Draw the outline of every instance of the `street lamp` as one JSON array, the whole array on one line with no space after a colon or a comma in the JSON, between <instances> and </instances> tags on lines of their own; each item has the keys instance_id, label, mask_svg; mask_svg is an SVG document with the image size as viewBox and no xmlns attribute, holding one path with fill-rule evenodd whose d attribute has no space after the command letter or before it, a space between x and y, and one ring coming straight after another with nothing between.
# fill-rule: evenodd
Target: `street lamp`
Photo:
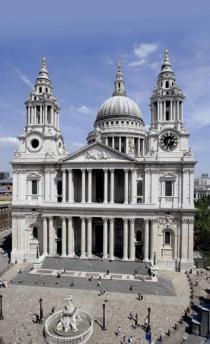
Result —
<instances>
[{"instance_id":1,"label":"street lamp","mask_svg":"<svg viewBox=\"0 0 210 344\"><path fill-rule=\"evenodd\" d=\"M42 298L40 298L39 301L40 309L40 311L39 320L41 324L43 320L43 313L42 302Z\"/></svg>"},{"instance_id":2,"label":"street lamp","mask_svg":"<svg viewBox=\"0 0 210 344\"><path fill-rule=\"evenodd\" d=\"M105 302L102 306L103 312L103 321L102 330L106 331L106 325L105 310L105 305L106 307Z\"/></svg>"},{"instance_id":3,"label":"street lamp","mask_svg":"<svg viewBox=\"0 0 210 344\"><path fill-rule=\"evenodd\" d=\"M4 319L3 315L2 306L2 302L3 296L4 295L0 294L0 320L3 320Z\"/></svg>"}]
</instances>

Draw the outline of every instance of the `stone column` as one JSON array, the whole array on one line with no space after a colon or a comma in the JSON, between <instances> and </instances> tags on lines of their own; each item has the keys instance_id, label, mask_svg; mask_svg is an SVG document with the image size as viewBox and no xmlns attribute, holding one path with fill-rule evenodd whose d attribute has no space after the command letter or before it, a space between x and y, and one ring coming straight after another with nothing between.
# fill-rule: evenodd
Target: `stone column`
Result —
<instances>
[{"instance_id":1,"label":"stone column","mask_svg":"<svg viewBox=\"0 0 210 344\"><path fill-rule=\"evenodd\" d=\"M91 258L92 256L92 218L90 218L92 217L88 218L88 239L87 248L88 258Z\"/></svg>"},{"instance_id":2,"label":"stone column","mask_svg":"<svg viewBox=\"0 0 210 344\"><path fill-rule=\"evenodd\" d=\"M136 171L137 170L133 169L131 171L131 203L136 204L137 202L137 194L136 196L137 191L136 178Z\"/></svg>"},{"instance_id":3,"label":"stone column","mask_svg":"<svg viewBox=\"0 0 210 344\"><path fill-rule=\"evenodd\" d=\"M177 121L179 121L179 115L180 117L179 112L179 101L177 101Z\"/></svg>"},{"instance_id":4,"label":"stone column","mask_svg":"<svg viewBox=\"0 0 210 344\"><path fill-rule=\"evenodd\" d=\"M124 204L128 204L128 169L124 169Z\"/></svg>"},{"instance_id":5,"label":"stone column","mask_svg":"<svg viewBox=\"0 0 210 344\"><path fill-rule=\"evenodd\" d=\"M55 253L55 232L53 224L53 216L50 216L49 219L49 253L50 255L54 255Z\"/></svg>"},{"instance_id":6,"label":"stone column","mask_svg":"<svg viewBox=\"0 0 210 344\"><path fill-rule=\"evenodd\" d=\"M144 237L144 262L148 262L149 260L149 221L150 220L146 219L144 221L145 226Z\"/></svg>"},{"instance_id":7,"label":"stone column","mask_svg":"<svg viewBox=\"0 0 210 344\"><path fill-rule=\"evenodd\" d=\"M104 203L107 203L108 201L108 170L106 169L104 169Z\"/></svg>"},{"instance_id":8,"label":"stone column","mask_svg":"<svg viewBox=\"0 0 210 344\"><path fill-rule=\"evenodd\" d=\"M125 152L127 155L128 151L128 139L125 135Z\"/></svg>"},{"instance_id":9,"label":"stone column","mask_svg":"<svg viewBox=\"0 0 210 344\"><path fill-rule=\"evenodd\" d=\"M47 247L48 249L48 245L47 241L48 237L47 232L47 218L45 215L43 218L43 254L46 255L48 254Z\"/></svg>"},{"instance_id":10,"label":"stone column","mask_svg":"<svg viewBox=\"0 0 210 344\"><path fill-rule=\"evenodd\" d=\"M114 185L114 169L111 169L111 173L110 184L110 203L114 203L114 192L115 194L114 190L115 192L114 188L115 190Z\"/></svg>"},{"instance_id":11,"label":"stone column","mask_svg":"<svg viewBox=\"0 0 210 344\"><path fill-rule=\"evenodd\" d=\"M121 137L119 137L119 149L120 153L122 149L122 144Z\"/></svg>"},{"instance_id":12,"label":"stone column","mask_svg":"<svg viewBox=\"0 0 210 344\"><path fill-rule=\"evenodd\" d=\"M65 257L66 255L66 218L64 217L62 217L62 256Z\"/></svg>"},{"instance_id":13,"label":"stone column","mask_svg":"<svg viewBox=\"0 0 210 344\"><path fill-rule=\"evenodd\" d=\"M108 137L105 137L105 145L108 145Z\"/></svg>"},{"instance_id":14,"label":"stone column","mask_svg":"<svg viewBox=\"0 0 210 344\"><path fill-rule=\"evenodd\" d=\"M107 218L103 218L103 259L107 259Z\"/></svg>"},{"instance_id":15,"label":"stone column","mask_svg":"<svg viewBox=\"0 0 210 344\"><path fill-rule=\"evenodd\" d=\"M170 101L170 120L172 120L172 114L173 110L172 107L172 101Z\"/></svg>"},{"instance_id":16,"label":"stone column","mask_svg":"<svg viewBox=\"0 0 210 344\"><path fill-rule=\"evenodd\" d=\"M137 152L138 157L141 156L141 151L140 144L140 140L138 137L137 141L138 139L137 143L138 141L138 154Z\"/></svg>"},{"instance_id":17,"label":"stone column","mask_svg":"<svg viewBox=\"0 0 210 344\"><path fill-rule=\"evenodd\" d=\"M135 260L135 248L134 241L135 225L135 220L136 219L132 218L130 220L130 260L133 261Z\"/></svg>"},{"instance_id":18,"label":"stone column","mask_svg":"<svg viewBox=\"0 0 210 344\"><path fill-rule=\"evenodd\" d=\"M91 203L92 201L92 169L88 169L88 203Z\"/></svg>"},{"instance_id":19,"label":"stone column","mask_svg":"<svg viewBox=\"0 0 210 344\"><path fill-rule=\"evenodd\" d=\"M82 169L82 203L85 203L86 186L86 177L85 179L86 175L85 174L86 170L84 169Z\"/></svg>"},{"instance_id":20,"label":"stone column","mask_svg":"<svg viewBox=\"0 0 210 344\"><path fill-rule=\"evenodd\" d=\"M123 220L123 260L128 260L128 220L129 219L125 218Z\"/></svg>"},{"instance_id":21,"label":"stone column","mask_svg":"<svg viewBox=\"0 0 210 344\"><path fill-rule=\"evenodd\" d=\"M166 119L166 103L164 100L163 105L163 121L167 120Z\"/></svg>"},{"instance_id":22,"label":"stone column","mask_svg":"<svg viewBox=\"0 0 210 344\"><path fill-rule=\"evenodd\" d=\"M69 174L69 186L68 184L69 188L69 202L72 203L74 202L74 192L73 177L73 173L72 169L70 169L68 170Z\"/></svg>"},{"instance_id":23,"label":"stone column","mask_svg":"<svg viewBox=\"0 0 210 344\"><path fill-rule=\"evenodd\" d=\"M152 264L155 264L156 262L154 260L155 247L156 233L156 221L157 220L153 219L151 221L151 255L150 260Z\"/></svg>"},{"instance_id":24,"label":"stone column","mask_svg":"<svg viewBox=\"0 0 210 344\"><path fill-rule=\"evenodd\" d=\"M86 226L85 219L83 216L81 219L81 258L86 258L85 251L85 245L86 247L85 242Z\"/></svg>"},{"instance_id":25,"label":"stone column","mask_svg":"<svg viewBox=\"0 0 210 344\"><path fill-rule=\"evenodd\" d=\"M109 255L111 260L114 260L114 218L110 218L110 222L109 235Z\"/></svg>"},{"instance_id":26,"label":"stone column","mask_svg":"<svg viewBox=\"0 0 210 344\"><path fill-rule=\"evenodd\" d=\"M68 217L68 255L69 257L73 257L74 254L73 249L73 239L74 241L73 232L73 228L72 219L73 221L72 217Z\"/></svg>"},{"instance_id":27,"label":"stone column","mask_svg":"<svg viewBox=\"0 0 210 344\"><path fill-rule=\"evenodd\" d=\"M112 148L116 147L115 146L115 137L112 137Z\"/></svg>"},{"instance_id":28,"label":"stone column","mask_svg":"<svg viewBox=\"0 0 210 344\"><path fill-rule=\"evenodd\" d=\"M62 169L62 202L66 202L66 170L64 169Z\"/></svg>"}]
</instances>

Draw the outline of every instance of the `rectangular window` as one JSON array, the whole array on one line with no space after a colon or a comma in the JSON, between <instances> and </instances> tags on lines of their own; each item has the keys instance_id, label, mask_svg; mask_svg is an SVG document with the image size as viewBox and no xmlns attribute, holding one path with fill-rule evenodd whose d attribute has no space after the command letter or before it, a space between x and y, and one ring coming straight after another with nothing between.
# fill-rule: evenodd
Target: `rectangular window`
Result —
<instances>
[{"instance_id":1,"label":"rectangular window","mask_svg":"<svg viewBox=\"0 0 210 344\"><path fill-rule=\"evenodd\" d=\"M165 184L165 196L173 196L173 186L172 181L166 181Z\"/></svg>"},{"instance_id":2,"label":"rectangular window","mask_svg":"<svg viewBox=\"0 0 210 344\"><path fill-rule=\"evenodd\" d=\"M36 180L32 180L32 193L33 195L37 195L38 193L38 181Z\"/></svg>"}]
</instances>

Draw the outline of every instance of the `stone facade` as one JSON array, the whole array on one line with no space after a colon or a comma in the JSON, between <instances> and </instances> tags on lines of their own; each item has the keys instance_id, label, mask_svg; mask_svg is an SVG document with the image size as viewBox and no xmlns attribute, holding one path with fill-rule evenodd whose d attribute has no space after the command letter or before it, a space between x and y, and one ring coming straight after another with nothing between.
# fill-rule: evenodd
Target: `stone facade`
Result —
<instances>
[{"instance_id":1,"label":"stone facade","mask_svg":"<svg viewBox=\"0 0 210 344\"><path fill-rule=\"evenodd\" d=\"M39 255L44 255L90 258L96 255L104 259L142 260L166 269L184 269L193 267L193 231L194 209L193 195L195 162L188 144L189 133L184 126L183 117L183 93L177 85L166 50L161 70L151 100L151 124L148 132L145 128L144 121L140 110L136 103L126 96L125 87L121 65L118 66L113 95L103 103L98 112L93 130L88 134L86 146L71 155L66 152L64 141L59 129L59 107L52 93L52 87L44 59L33 91L26 102L27 122L23 134L19 136L20 144L12 162L13 170L13 236L12 261L32 261Z\"/></svg>"}]
</instances>

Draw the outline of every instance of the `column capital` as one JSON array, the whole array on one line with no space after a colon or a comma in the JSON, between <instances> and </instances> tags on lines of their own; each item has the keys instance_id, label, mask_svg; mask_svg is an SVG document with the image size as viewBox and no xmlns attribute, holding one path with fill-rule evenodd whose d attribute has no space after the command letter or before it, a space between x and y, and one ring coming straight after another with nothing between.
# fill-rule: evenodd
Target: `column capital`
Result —
<instances>
[{"instance_id":1,"label":"column capital","mask_svg":"<svg viewBox=\"0 0 210 344\"><path fill-rule=\"evenodd\" d=\"M127 172L131 169L127 168L125 168L123 169L125 173L129 173Z\"/></svg>"},{"instance_id":2,"label":"column capital","mask_svg":"<svg viewBox=\"0 0 210 344\"><path fill-rule=\"evenodd\" d=\"M68 216L61 216L63 222L64 221L65 221L67 217Z\"/></svg>"},{"instance_id":3,"label":"column capital","mask_svg":"<svg viewBox=\"0 0 210 344\"><path fill-rule=\"evenodd\" d=\"M72 168L67 168L68 173L69 172L72 172Z\"/></svg>"},{"instance_id":4,"label":"column capital","mask_svg":"<svg viewBox=\"0 0 210 344\"><path fill-rule=\"evenodd\" d=\"M67 219L71 221L72 221L73 217L71 216L67 216Z\"/></svg>"},{"instance_id":5,"label":"column capital","mask_svg":"<svg viewBox=\"0 0 210 344\"><path fill-rule=\"evenodd\" d=\"M87 217L87 220L89 223L92 222L92 217Z\"/></svg>"},{"instance_id":6,"label":"column capital","mask_svg":"<svg viewBox=\"0 0 210 344\"><path fill-rule=\"evenodd\" d=\"M134 224L135 222L135 218L130 218L131 224Z\"/></svg>"},{"instance_id":7,"label":"column capital","mask_svg":"<svg viewBox=\"0 0 210 344\"><path fill-rule=\"evenodd\" d=\"M82 173L84 173L86 170L86 168L81 168Z\"/></svg>"},{"instance_id":8,"label":"column capital","mask_svg":"<svg viewBox=\"0 0 210 344\"><path fill-rule=\"evenodd\" d=\"M61 171L64 172L66 171L66 168L61 168Z\"/></svg>"},{"instance_id":9,"label":"column capital","mask_svg":"<svg viewBox=\"0 0 210 344\"><path fill-rule=\"evenodd\" d=\"M113 223L114 222L114 218L112 217L109 218L110 223Z\"/></svg>"},{"instance_id":10,"label":"column capital","mask_svg":"<svg viewBox=\"0 0 210 344\"><path fill-rule=\"evenodd\" d=\"M124 223L128 223L129 218L122 218L122 219Z\"/></svg>"},{"instance_id":11,"label":"column capital","mask_svg":"<svg viewBox=\"0 0 210 344\"><path fill-rule=\"evenodd\" d=\"M86 170L89 172L92 172L93 168L88 167Z\"/></svg>"},{"instance_id":12,"label":"column capital","mask_svg":"<svg viewBox=\"0 0 210 344\"><path fill-rule=\"evenodd\" d=\"M84 216L80 216L80 220L82 220L82 221L86 219L86 217Z\"/></svg>"},{"instance_id":13,"label":"column capital","mask_svg":"<svg viewBox=\"0 0 210 344\"><path fill-rule=\"evenodd\" d=\"M111 169L108 168L103 168L104 173L105 172L109 172L107 171Z\"/></svg>"},{"instance_id":14,"label":"column capital","mask_svg":"<svg viewBox=\"0 0 210 344\"><path fill-rule=\"evenodd\" d=\"M108 217L102 217L103 221L103 222L107 222L108 221Z\"/></svg>"}]
</instances>

